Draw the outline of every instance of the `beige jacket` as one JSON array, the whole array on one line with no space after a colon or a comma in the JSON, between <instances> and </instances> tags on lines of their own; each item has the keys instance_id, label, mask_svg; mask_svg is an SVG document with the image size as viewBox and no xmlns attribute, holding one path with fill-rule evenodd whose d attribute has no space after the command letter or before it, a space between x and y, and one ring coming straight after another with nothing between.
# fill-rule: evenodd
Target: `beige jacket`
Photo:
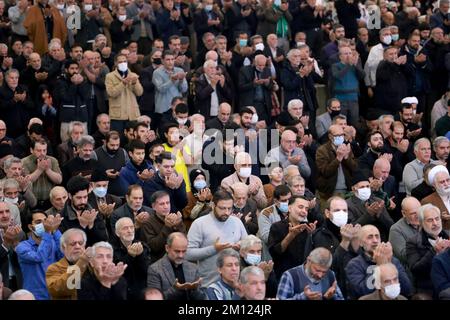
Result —
<instances>
[{"instance_id":1,"label":"beige jacket","mask_svg":"<svg viewBox=\"0 0 450 320\"><path fill-rule=\"evenodd\" d=\"M121 77L118 71L114 70L106 75L105 83L109 101L109 115L112 120L136 120L140 115L139 106L136 97L143 95L143 88L139 80L133 86L132 84L124 85ZM133 75L137 76L138 75L128 70L129 75Z\"/></svg>"}]
</instances>

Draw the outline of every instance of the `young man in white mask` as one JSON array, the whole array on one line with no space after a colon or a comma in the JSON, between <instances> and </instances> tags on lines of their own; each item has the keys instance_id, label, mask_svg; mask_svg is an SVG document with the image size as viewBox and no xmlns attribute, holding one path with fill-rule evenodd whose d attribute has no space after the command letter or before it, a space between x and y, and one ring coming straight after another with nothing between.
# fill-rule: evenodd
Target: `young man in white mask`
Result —
<instances>
[{"instance_id":1,"label":"young man in white mask","mask_svg":"<svg viewBox=\"0 0 450 320\"><path fill-rule=\"evenodd\" d=\"M353 176L352 188L353 194L350 198L346 200L348 207L348 221L353 224L359 224L363 226L367 224L374 224L380 231L382 241L387 241L390 228L394 223L387 211L384 204L383 200L372 195L368 178L360 171L356 171Z\"/></svg>"}]
</instances>

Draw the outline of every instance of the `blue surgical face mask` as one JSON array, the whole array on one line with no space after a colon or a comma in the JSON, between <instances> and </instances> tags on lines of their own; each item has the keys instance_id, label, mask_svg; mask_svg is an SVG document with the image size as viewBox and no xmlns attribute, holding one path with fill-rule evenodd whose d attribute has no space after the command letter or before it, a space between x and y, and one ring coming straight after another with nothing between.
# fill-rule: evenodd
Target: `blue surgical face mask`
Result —
<instances>
[{"instance_id":1,"label":"blue surgical face mask","mask_svg":"<svg viewBox=\"0 0 450 320\"><path fill-rule=\"evenodd\" d=\"M279 210L284 213L287 213L288 211L288 202L280 202L279 206Z\"/></svg>"},{"instance_id":2,"label":"blue surgical face mask","mask_svg":"<svg viewBox=\"0 0 450 320\"><path fill-rule=\"evenodd\" d=\"M103 187L97 187L93 189L94 194L98 197L101 198L105 197L105 196L107 193L107 188Z\"/></svg>"},{"instance_id":3,"label":"blue surgical face mask","mask_svg":"<svg viewBox=\"0 0 450 320\"><path fill-rule=\"evenodd\" d=\"M399 34L392 34L391 36L393 42L394 40L394 42L399 40Z\"/></svg>"},{"instance_id":4,"label":"blue surgical face mask","mask_svg":"<svg viewBox=\"0 0 450 320\"><path fill-rule=\"evenodd\" d=\"M239 41L239 45L240 47L244 47L248 45L247 44L248 40L246 39L240 39Z\"/></svg>"},{"instance_id":5,"label":"blue surgical face mask","mask_svg":"<svg viewBox=\"0 0 450 320\"><path fill-rule=\"evenodd\" d=\"M256 254L252 254L248 253L244 260L249 264L254 266L259 264L261 261L261 255Z\"/></svg>"},{"instance_id":6,"label":"blue surgical face mask","mask_svg":"<svg viewBox=\"0 0 450 320\"><path fill-rule=\"evenodd\" d=\"M335 146L339 146L343 144L344 142L344 136L336 136L335 138L334 136L333 143Z\"/></svg>"},{"instance_id":7,"label":"blue surgical face mask","mask_svg":"<svg viewBox=\"0 0 450 320\"><path fill-rule=\"evenodd\" d=\"M197 180L195 181L194 182L194 188L198 190L202 190L202 189L206 188L207 184L205 180Z\"/></svg>"},{"instance_id":8,"label":"blue surgical face mask","mask_svg":"<svg viewBox=\"0 0 450 320\"><path fill-rule=\"evenodd\" d=\"M40 224L35 225L33 232L37 237L42 238L45 232L45 229L43 223L38 223Z\"/></svg>"}]
</instances>

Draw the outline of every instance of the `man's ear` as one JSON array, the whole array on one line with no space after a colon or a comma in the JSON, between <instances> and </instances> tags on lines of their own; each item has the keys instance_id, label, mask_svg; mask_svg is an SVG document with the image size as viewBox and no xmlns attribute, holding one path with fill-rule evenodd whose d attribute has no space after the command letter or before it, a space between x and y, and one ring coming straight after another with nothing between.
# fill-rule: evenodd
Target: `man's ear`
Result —
<instances>
[{"instance_id":1,"label":"man's ear","mask_svg":"<svg viewBox=\"0 0 450 320\"><path fill-rule=\"evenodd\" d=\"M32 224L28 224L28 228L31 232L32 231L34 230Z\"/></svg>"}]
</instances>

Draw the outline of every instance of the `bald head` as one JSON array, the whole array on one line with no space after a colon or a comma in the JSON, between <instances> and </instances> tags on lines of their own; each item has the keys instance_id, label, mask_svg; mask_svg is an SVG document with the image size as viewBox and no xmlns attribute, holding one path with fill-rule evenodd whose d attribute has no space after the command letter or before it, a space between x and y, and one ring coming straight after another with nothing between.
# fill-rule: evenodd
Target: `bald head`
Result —
<instances>
[{"instance_id":1,"label":"bald head","mask_svg":"<svg viewBox=\"0 0 450 320\"><path fill-rule=\"evenodd\" d=\"M285 152L290 153L297 147L296 142L297 135L291 130L286 130L282 133L281 138L281 147Z\"/></svg>"},{"instance_id":2,"label":"bald head","mask_svg":"<svg viewBox=\"0 0 450 320\"><path fill-rule=\"evenodd\" d=\"M207 52L205 56L205 60L210 60L217 61L218 59L218 55L216 51L212 50L211 50Z\"/></svg>"},{"instance_id":3,"label":"bald head","mask_svg":"<svg viewBox=\"0 0 450 320\"><path fill-rule=\"evenodd\" d=\"M386 181L389 176L390 171L391 167L390 162L386 159L382 158L378 158L375 162L373 168L373 173L375 178L378 179L382 180L383 182Z\"/></svg>"},{"instance_id":4,"label":"bald head","mask_svg":"<svg viewBox=\"0 0 450 320\"><path fill-rule=\"evenodd\" d=\"M418 213L418 209L420 208L421 204L417 198L413 197L407 197L402 201L401 206L401 211L404 218L409 224L414 226L417 227L419 226Z\"/></svg>"},{"instance_id":5,"label":"bald head","mask_svg":"<svg viewBox=\"0 0 450 320\"><path fill-rule=\"evenodd\" d=\"M254 60L255 66L259 71L262 71L265 67L267 62L267 58L263 55L261 54L257 54L259 55L256 55Z\"/></svg>"},{"instance_id":6,"label":"bald head","mask_svg":"<svg viewBox=\"0 0 450 320\"><path fill-rule=\"evenodd\" d=\"M331 125L328 130L329 135L331 135L330 139L332 142L334 136L344 135L344 128L343 130L342 126L338 125L334 124L336 125Z\"/></svg>"}]
</instances>

